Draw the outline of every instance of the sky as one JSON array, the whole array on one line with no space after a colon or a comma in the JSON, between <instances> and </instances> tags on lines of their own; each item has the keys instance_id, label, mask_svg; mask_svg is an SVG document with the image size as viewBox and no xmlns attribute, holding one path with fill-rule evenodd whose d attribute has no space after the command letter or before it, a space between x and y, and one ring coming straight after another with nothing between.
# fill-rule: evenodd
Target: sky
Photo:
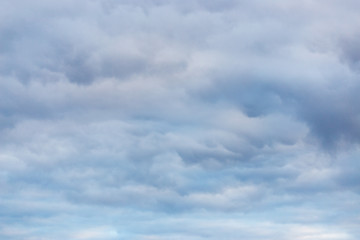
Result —
<instances>
[{"instance_id":1,"label":"sky","mask_svg":"<svg viewBox=\"0 0 360 240\"><path fill-rule=\"evenodd\" d=\"M360 57L360 2L353 0L251 0L61 0L1 0L0 5L0 238L4 240L174 240L356 240L360 238Z\"/></svg>"}]
</instances>

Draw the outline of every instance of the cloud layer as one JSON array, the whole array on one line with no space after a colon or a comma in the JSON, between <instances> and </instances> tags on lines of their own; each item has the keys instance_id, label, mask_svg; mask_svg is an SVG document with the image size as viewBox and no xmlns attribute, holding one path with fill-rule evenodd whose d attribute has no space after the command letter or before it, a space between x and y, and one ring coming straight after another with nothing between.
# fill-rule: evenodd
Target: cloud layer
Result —
<instances>
[{"instance_id":1,"label":"cloud layer","mask_svg":"<svg viewBox=\"0 0 360 240\"><path fill-rule=\"evenodd\" d=\"M36 1L6 0L0 3L0 235L4 240L23 239L126 239L143 240L182 239L197 240L201 239L354 240L360 237L359 157L360 125L359 88L360 50L357 44L359 33L359 3L351 0L309 1L202 1L122 0Z\"/></svg>"}]
</instances>

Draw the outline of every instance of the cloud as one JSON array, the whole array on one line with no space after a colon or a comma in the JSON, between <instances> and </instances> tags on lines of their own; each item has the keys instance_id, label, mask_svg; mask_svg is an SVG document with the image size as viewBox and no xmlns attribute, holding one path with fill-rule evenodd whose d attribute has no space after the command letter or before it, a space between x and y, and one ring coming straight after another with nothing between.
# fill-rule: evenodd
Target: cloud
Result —
<instances>
[{"instance_id":1,"label":"cloud","mask_svg":"<svg viewBox=\"0 0 360 240\"><path fill-rule=\"evenodd\" d=\"M251 1L127 1L98 0L92 1L5 1L0 4L0 209L1 217L0 236L6 239L246 239L356 239L360 234L358 230L359 197L358 176L359 115L358 100L359 56L356 41L358 34L358 3L351 0L289 2Z\"/></svg>"}]
</instances>

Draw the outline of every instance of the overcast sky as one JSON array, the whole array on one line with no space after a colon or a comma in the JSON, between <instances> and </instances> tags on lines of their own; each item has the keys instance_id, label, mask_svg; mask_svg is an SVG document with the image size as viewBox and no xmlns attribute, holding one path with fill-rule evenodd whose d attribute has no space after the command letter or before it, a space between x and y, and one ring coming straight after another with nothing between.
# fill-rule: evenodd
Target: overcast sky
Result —
<instances>
[{"instance_id":1,"label":"overcast sky","mask_svg":"<svg viewBox=\"0 0 360 240\"><path fill-rule=\"evenodd\" d=\"M250 0L31 0L1 0L0 5L0 238L4 240L169 240L358 240L360 236L360 14L360 2L355 0Z\"/></svg>"}]
</instances>

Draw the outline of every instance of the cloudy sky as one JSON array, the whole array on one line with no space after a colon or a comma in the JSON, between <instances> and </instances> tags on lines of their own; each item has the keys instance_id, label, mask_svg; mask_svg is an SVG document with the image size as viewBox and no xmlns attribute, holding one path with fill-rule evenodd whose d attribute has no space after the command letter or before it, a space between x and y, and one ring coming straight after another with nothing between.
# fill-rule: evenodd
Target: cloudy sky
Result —
<instances>
[{"instance_id":1,"label":"cloudy sky","mask_svg":"<svg viewBox=\"0 0 360 240\"><path fill-rule=\"evenodd\" d=\"M63 0L1 0L0 5L0 238L6 240L219 240L356 240L360 238L360 46L360 2L355 0L275 0Z\"/></svg>"}]
</instances>

